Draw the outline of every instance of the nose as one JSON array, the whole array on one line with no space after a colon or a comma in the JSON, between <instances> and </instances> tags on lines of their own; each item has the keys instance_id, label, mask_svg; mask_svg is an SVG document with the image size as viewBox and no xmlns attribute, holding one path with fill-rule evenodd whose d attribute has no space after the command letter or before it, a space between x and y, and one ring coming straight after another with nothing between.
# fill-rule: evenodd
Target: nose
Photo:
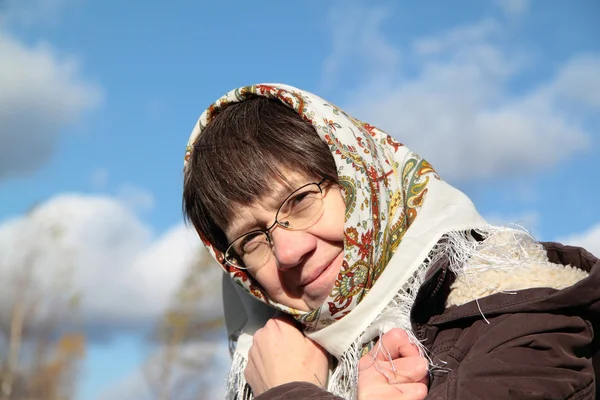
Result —
<instances>
[{"instance_id":1,"label":"nose","mask_svg":"<svg viewBox=\"0 0 600 400\"><path fill-rule=\"evenodd\" d=\"M293 231L280 228L276 228L271 232L273 251L277 264L278 269L283 271L288 270L303 263L316 246L316 238L312 235L305 231Z\"/></svg>"}]
</instances>

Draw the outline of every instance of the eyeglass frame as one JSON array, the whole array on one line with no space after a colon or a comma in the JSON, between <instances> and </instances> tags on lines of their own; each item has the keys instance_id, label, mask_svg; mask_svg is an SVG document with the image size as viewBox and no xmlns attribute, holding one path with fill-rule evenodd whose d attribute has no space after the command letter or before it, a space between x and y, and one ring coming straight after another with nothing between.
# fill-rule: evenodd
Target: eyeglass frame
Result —
<instances>
[{"instance_id":1,"label":"eyeglass frame","mask_svg":"<svg viewBox=\"0 0 600 400\"><path fill-rule=\"evenodd\" d=\"M227 245L225 252L223 252L224 260L226 264L242 270L247 270L253 267L242 267L239 265L234 265L227 260L227 254L233 246L234 243L239 239L250 234L257 233L261 233L265 235L272 252L273 242L270 232L276 225L288 230L294 230L294 228L289 228L278 222L278 216L282 208L289 199L297 192L311 185L317 185L320 191L321 195L324 196L324 190L321 185L322 185L327 181L334 181L332 178L325 176L318 182L309 182L295 189L287 196L283 200L275 213L275 220L268 228L249 231L238 236ZM237 254L237 252L233 249L233 253ZM323 197L320 200L323 201Z\"/></svg>"}]
</instances>

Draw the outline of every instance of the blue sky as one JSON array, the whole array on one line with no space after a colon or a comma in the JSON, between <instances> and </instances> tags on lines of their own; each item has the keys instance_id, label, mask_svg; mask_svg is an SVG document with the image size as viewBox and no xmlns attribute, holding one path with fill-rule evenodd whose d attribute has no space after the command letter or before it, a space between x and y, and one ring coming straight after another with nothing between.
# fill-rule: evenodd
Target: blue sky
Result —
<instances>
[{"instance_id":1,"label":"blue sky","mask_svg":"<svg viewBox=\"0 0 600 400\"><path fill-rule=\"evenodd\" d=\"M600 210L597 206L600 148L600 28L597 23L600 7L598 1L550 2L519 0L493 1L426 1L250 2L38 0L0 0L0 160L0 215L0 231L37 204L43 218L53 218L71 228L89 257L76 262L83 273L74 280L82 289L95 328L102 332L92 344L85 365L79 399L94 399L102 393L115 393L152 352L144 340L185 270L186 257L174 255L183 240L188 251L194 239L182 234L180 203L182 158L187 137L202 110L222 94L238 86L263 82L283 82L314 92L387 131L434 164L442 176L467 193L484 216L497 223L522 223L541 240L564 240L600 250ZM118 303L127 303L131 292L131 309L121 310Z\"/></svg>"}]
</instances>

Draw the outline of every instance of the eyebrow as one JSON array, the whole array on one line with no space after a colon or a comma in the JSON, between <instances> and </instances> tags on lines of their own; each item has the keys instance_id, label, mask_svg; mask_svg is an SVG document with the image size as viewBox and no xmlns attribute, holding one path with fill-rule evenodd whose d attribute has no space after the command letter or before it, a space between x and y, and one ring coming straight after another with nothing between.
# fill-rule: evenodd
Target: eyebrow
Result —
<instances>
[{"instance_id":1,"label":"eyebrow","mask_svg":"<svg viewBox=\"0 0 600 400\"><path fill-rule=\"evenodd\" d=\"M227 245L229 245L235 240L241 236L245 234L253 231L260 230L260 228L250 228L256 223L254 221L250 222L246 222L239 226L241 227L236 229L231 232L232 234L229 240L229 237L228 240Z\"/></svg>"},{"instance_id":2,"label":"eyebrow","mask_svg":"<svg viewBox=\"0 0 600 400\"><path fill-rule=\"evenodd\" d=\"M303 184L292 182L283 182L278 190L274 190L273 192L268 195L272 197L272 202L274 206L279 207L284 200L294 191L303 185ZM292 184L293 186L289 185Z\"/></svg>"},{"instance_id":3,"label":"eyebrow","mask_svg":"<svg viewBox=\"0 0 600 400\"><path fill-rule=\"evenodd\" d=\"M265 203L273 207L273 213L270 220L265 223L261 228L256 223L256 219L244 221L239 227L232 231L231 240L228 239L228 245L232 241L244 234L247 233L263 229L274 222L275 214L283 201L294 191L307 183L302 184L295 181L284 181L280 182L276 182L278 188L274 188L271 192L267 192L264 197L270 197ZM240 208L243 208L247 206L241 205ZM260 198L258 202L262 201Z\"/></svg>"}]
</instances>

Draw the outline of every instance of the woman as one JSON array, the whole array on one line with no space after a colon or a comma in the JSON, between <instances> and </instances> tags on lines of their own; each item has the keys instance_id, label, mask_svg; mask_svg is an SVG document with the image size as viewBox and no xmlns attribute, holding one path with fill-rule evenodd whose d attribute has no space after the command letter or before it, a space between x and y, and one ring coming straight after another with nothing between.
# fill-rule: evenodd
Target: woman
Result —
<instances>
[{"instance_id":1,"label":"woman","mask_svg":"<svg viewBox=\"0 0 600 400\"><path fill-rule=\"evenodd\" d=\"M442 181L427 162L375 127L352 118L338 108L312 94L284 85L256 85L235 90L222 97L202 114L187 146L184 185L184 211L203 241L230 278L224 282L226 320L232 341L237 342L229 382L229 397L252 397L243 378L249 355L263 354L252 343L252 335L278 312L294 317L305 334L334 357L327 379L315 379L335 395L355 399L358 380L359 359L370 349L375 369L389 376L381 354L390 359L403 354L389 354L377 339L392 328L402 328L430 361L429 398L595 398L594 362L598 362L598 340L593 333L600 320L600 267L596 258L582 249L539 243L520 230L488 226L465 195ZM313 386L314 393L302 398L320 398L323 389ZM270 386L261 398L269 399ZM290 331L280 331L288 341Z\"/></svg>"}]
</instances>

